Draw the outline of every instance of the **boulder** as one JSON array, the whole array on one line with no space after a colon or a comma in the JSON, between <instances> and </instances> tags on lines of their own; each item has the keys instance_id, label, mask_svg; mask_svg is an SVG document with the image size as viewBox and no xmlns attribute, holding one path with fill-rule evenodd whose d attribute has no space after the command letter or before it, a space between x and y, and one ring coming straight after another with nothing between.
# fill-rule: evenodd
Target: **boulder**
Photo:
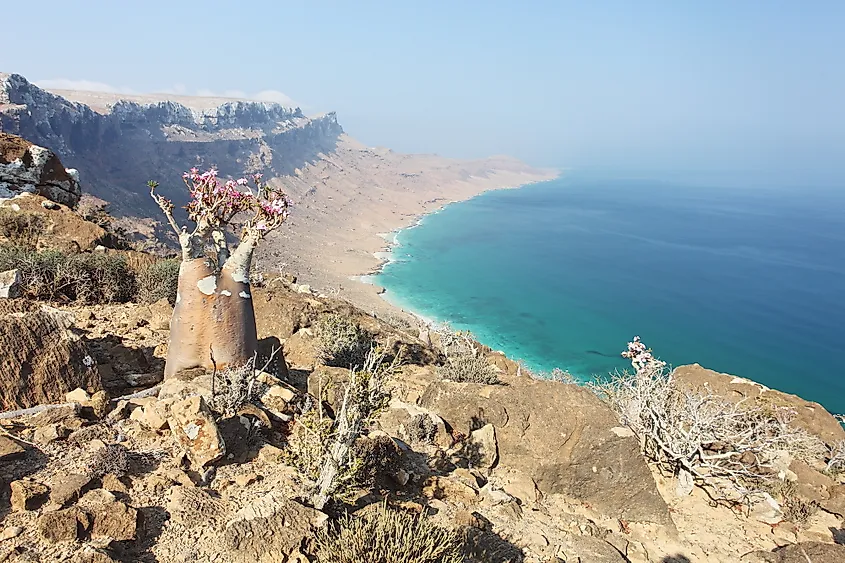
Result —
<instances>
[{"instance_id":1,"label":"boulder","mask_svg":"<svg viewBox=\"0 0 845 563\"><path fill-rule=\"evenodd\" d=\"M0 434L0 461L5 461L20 457L25 454L25 449L15 441Z\"/></svg>"},{"instance_id":2,"label":"boulder","mask_svg":"<svg viewBox=\"0 0 845 563\"><path fill-rule=\"evenodd\" d=\"M839 563L845 561L845 546L841 545L818 542L802 542L775 549L771 552L759 551L751 553L742 558L749 563Z\"/></svg>"},{"instance_id":3,"label":"boulder","mask_svg":"<svg viewBox=\"0 0 845 563\"><path fill-rule=\"evenodd\" d=\"M23 480L13 481L10 485L11 493L10 504L13 512L35 510L46 501L49 491L48 487L36 481L29 479L21 479Z\"/></svg>"},{"instance_id":4,"label":"boulder","mask_svg":"<svg viewBox=\"0 0 845 563\"><path fill-rule=\"evenodd\" d=\"M72 507L66 509L50 512L46 512L40 516L37 521L37 526L40 533L43 538L51 542L70 541L74 541L89 529L91 524L90 516L78 507Z\"/></svg>"},{"instance_id":5,"label":"boulder","mask_svg":"<svg viewBox=\"0 0 845 563\"><path fill-rule=\"evenodd\" d=\"M292 500L276 492L270 492L241 508L227 524L224 534L224 543L229 550L229 561L238 562L273 561L284 561L291 552L299 548L305 538L313 535L314 531L323 525L328 517L323 513Z\"/></svg>"},{"instance_id":6,"label":"boulder","mask_svg":"<svg viewBox=\"0 0 845 563\"><path fill-rule=\"evenodd\" d=\"M0 298L17 298L22 296L22 288L20 276L18 269L12 269L0 273Z\"/></svg>"},{"instance_id":7,"label":"boulder","mask_svg":"<svg viewBox=\"0 0 845 563\"><path fill-rule=\"evenodd\" d=\"M191 460L197 467L203 467L223 457L226 453L226 447L223 438L203 397L196 395L173 403L170 407L169 425L174 435L181 445L186 449Z\"/></svg>"},{"instance_id":8,"label":"boulder","mask_svg":"<svg viewBox=\"0 0 845 563\"><path fill-rule=\"evenodd\" d=\"M77 204L82 196L77 173L65 168L57 156L50 150L33 144L18 136L0 132L0 198L9 198L22 193L34 193L72 208Z\"/></svg>"},{"instance_id":9,"label":"boulder","mask_svg":"<svg viewBox=\"0 0 845 563\"><path fill-rule=\"evenodd\" d=\"M470 437L465 446L465 450L468 450L471 466L483 469L489 469L493 467L498 460L498 451L495 427L491 424L487 424L479 429L471 432Z\"/></svg>"},{"instance_id":10,"label":"boulder","mask_svg":"<svg viewBox=\"0 0 845 563\"><path fill-rule=\"evenodd\" d=\"M658 492L652 475L641 453L636 439L626 435L619 436L610 429L618 426L617 416L589 390L575 385L521 378L506 386L497 386L439 381L430 385L421 399L422 405L438 414L456 431L466 436L490 423L495 429L499 460L498 467L519 471L532 480L543 494L562 494L581 502L610 517L668 525L673 525L666 504Z\"/></svg>"},{"instance_id":11,"label":"boulder","mask_svg":"<svg viewBox=\"0 0 845 563\"><path fill-rule=\"evenodd\" d=\"M827 410L818 403L807 401L797 396L770 389L751 380L707 369L697 364L677 367L673 373L676 381L690 389L700 392L711 392L725 400L735 403L744 400L750 405L766 408L773 407L788 407L796 414L791 424L817 436L829 444L833 444L841 440L845 440L845 429Z\"/></svg>"},{"instance_id":12,"label":"boulder","mask_svg":"<svg viewBox=\"0 0 845 563\"><path fill-rule=\"evenodd\" d=\"M92 536L97 536L119 541L130 541L137 538L137 525L138 515L137 510L119 501L115 501L103 504L93 511L93 526L91 530Z\"/></svg>"},{"instance_id":13,"label":"boulder","mask_svg":"<svg viewBox=\"0 0 845 563\"><path fill-rule=\"evenodd\" d=\"M10 410L28 408L41 404L63 402L66 393L80 387L92 392L101 390L101 382L96 366L83 341L72 330L74 319L73 315L45 306L36 308L25 301L0 301L0 356L3 360L0 364L0 410Z\"/></svg>"},{"instance_id":14,"label":"boulder","mask_svg":"<svg viewBox=\"0 0 845 563\"><path fill-rule=\"evenodd\" d=\"M84 489L88 486L91 481L91 477L86 475L76 474L64 474L57 477L50 490L50 499L52 503L63 506L72 502L80 497Z\"/></svg>"}]
</instances>

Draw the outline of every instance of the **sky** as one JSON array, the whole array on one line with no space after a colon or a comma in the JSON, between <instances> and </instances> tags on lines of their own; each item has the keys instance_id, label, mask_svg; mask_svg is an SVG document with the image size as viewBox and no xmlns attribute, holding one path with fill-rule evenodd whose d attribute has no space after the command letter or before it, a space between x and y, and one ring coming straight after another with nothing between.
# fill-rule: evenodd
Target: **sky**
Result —
<instances>
[{"instance_id":1,"label":"sky","mask_svg":"<svg viewBox=\"0 0 845 563\"><path fill-rule=\"evenodd\" d=\"M0 71L16 72L41 85L138 92L174 92L204 95L231 94L300 105L308 114L335 110L345 131L363 142L405 152L427 152L464 158L506 153L536 165L581 169L765 171L775 176L804 178L845 184L845 1L598 1L485 1L242 1L238 3L193 0L102 2L41 0L37 10L50 16L13 18L3 23L3 44L17 47L0 49Z\"/></svg>"}]
</instances>

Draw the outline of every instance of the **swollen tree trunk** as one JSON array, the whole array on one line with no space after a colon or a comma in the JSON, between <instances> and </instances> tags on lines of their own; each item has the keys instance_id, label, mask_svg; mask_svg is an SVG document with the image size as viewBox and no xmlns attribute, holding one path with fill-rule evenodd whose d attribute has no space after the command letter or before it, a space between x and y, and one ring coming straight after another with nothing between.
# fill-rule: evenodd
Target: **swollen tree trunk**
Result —
<instances>
[{"instance_id":1,"label":"swollen tree trunk","mask_svg":"<svg viewBox=\"0 0 845 563\"><path fill-rule=\"evenodd\" d=\"M221 264L216 265L188 240L183 241L183 260L180 267L177 298L172 317L165 372L166 379L184 370L200 367L210 369L244 365L253 358L257 350L257 331L248 275L252 254L258 240L246 238L230 256L223 252L218 253Z\"/></svg>"}]
</instances>

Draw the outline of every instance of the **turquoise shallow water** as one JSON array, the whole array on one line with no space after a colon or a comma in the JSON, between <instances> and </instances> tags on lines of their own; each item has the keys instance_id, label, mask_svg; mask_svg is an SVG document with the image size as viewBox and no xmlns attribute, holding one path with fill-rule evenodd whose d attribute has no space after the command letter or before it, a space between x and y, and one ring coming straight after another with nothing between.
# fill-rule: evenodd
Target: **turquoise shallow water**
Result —
<instances>
[{"instance_id":1,"label":"turquoise shallow water","mask_svg":"<svg viewBox=\"0 0 845 563\"><path fill-rule=\"evenodd\" d=\"M385 287L390 301L427 317L473 331L481 341L540 371L561 367L583 379L627 366L619 354L632 336L639 335L663 359L675 365L697 362L708 368L745 377L819 402L834 412L845 412L845 379L840 368L845 339L845 196L842 191L719 188L653 181L591 178L572 175L551 182L487 193L424 218L419 226L400 232L394 259L374 281Z\"/></svg>"}]
</instances>

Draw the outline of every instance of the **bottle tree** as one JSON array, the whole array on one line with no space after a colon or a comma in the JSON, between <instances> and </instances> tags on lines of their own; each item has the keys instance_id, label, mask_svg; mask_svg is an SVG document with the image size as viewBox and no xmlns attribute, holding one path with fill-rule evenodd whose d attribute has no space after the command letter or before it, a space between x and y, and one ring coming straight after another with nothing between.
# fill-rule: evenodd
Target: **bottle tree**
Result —
<instances>
[{"instance_id":1,"label":"bottle tree","mask_svg":"<svg viewBox=\"0 0 845 563\"><path fill-rule=\"evenodd\" d=\"M257 348L257 332L249 276L252 255L259 242L270 232L282 225L289 215L289 200L283 192L261 181L261 174L253 175L253 188L245 178L222 182L214 169L201 173L195 168L183 175L183 179L190 192L191 200L185 208L195 228L179 227L173 215L174 204L156 192L157 182L148 182L151 195L178 236L182 254L175 307L172 315L165 371L165 379L184 370L199 367L210 369L244 365L254 358ZM238 245L231 250L226 236L227 227L237 218L241 228Z\"/></svg>"}]
</instances>

